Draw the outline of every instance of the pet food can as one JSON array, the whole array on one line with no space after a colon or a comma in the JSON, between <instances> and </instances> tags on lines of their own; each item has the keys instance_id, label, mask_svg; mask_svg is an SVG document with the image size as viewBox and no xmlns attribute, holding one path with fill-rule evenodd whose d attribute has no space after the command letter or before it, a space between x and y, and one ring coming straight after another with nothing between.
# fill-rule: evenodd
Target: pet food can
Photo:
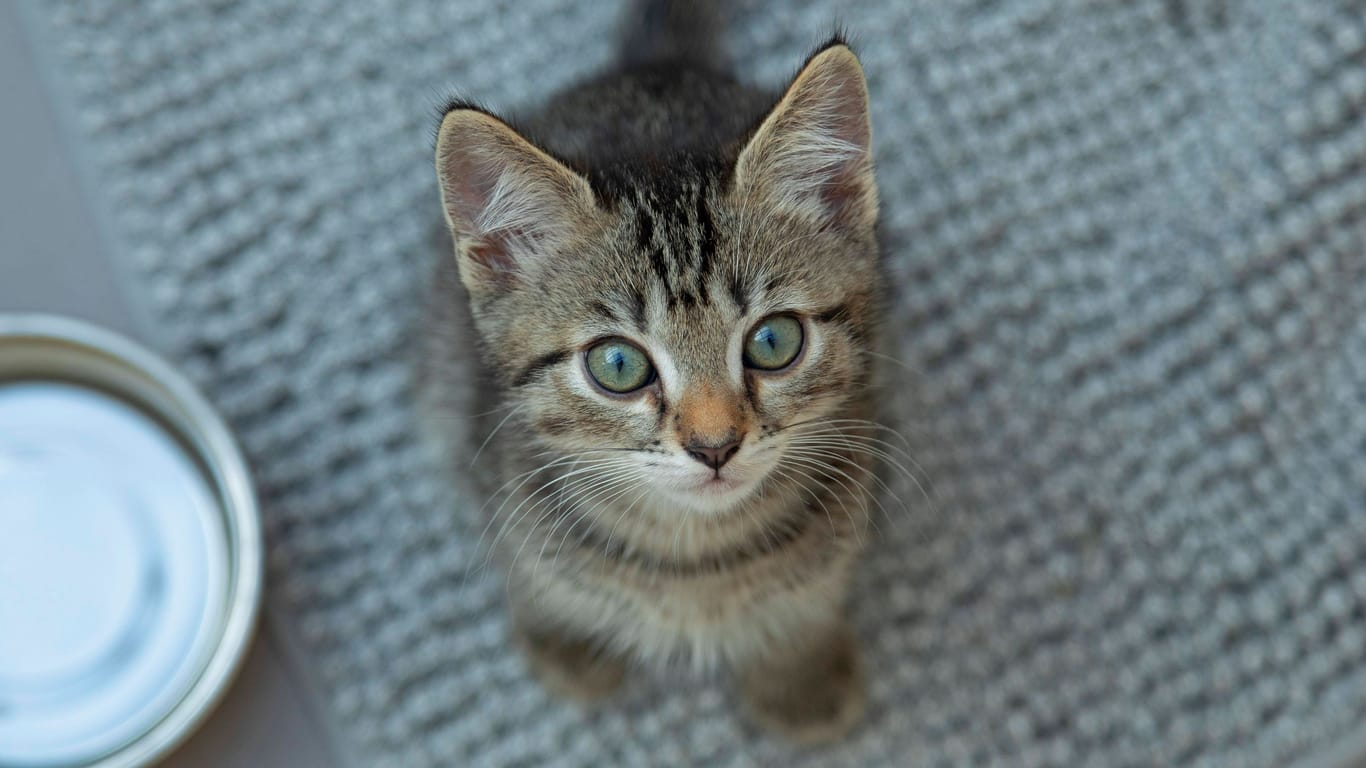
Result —
<instances>
[{"instance_id":1,"label":"pet food can","mask_svg":"<svg viewBox=\"0 0 1366 768\"><path fill-rule=\"evenodd\" d=\"M143 766L163 757L201 722L229 685L252 638L262 589L262 542L252 486L242 456L225 424L186 379L149 351L115 334L70 319L28 314L0 316L0 767Z\"/></svg>"}]
</instances>

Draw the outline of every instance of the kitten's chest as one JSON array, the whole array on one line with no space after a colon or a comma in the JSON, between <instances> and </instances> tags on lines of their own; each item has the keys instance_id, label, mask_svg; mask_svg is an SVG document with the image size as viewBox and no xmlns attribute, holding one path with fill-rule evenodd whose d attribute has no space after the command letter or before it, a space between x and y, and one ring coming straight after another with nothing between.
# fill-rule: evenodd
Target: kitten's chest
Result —
<instances>
[{"instance_id":1,"label":"kitten's chest","mask_svg":"<svg viewBox=\"0 0 1366 768\"><path fill-rule=\"evenodd\" d=\"M839 604L857 548L853 533L822 514L814 514L766 535L690 558L660 559L624 550L597 554L593 563L539 581L536 591L543 595L542 607L551 607L565 624L590 633L643 660L687 660L693 665L708 667L721 662L740 662L758 653L776 638L830 621Z\"/></svg>"}]
</instances>

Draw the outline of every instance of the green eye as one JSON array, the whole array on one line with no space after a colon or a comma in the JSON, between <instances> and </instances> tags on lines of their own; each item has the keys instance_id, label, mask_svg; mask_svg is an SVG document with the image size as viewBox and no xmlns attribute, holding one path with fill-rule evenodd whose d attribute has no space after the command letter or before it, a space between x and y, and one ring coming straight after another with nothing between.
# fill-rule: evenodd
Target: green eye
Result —
<instances>
[{"instance_id":1,"label":"green eye","mask_svg":"<svg viewBox=\"0 0 1366 768\"><path fill-rule=\"evenodd\" d=\"M744 364L749 367L764 370L776 370L786 367L797 357L803 347L804 335L802 325L797 319L789 315L773 315L763 320L750 332L744 347Z\"/></svg>"},{"instance_id":2,"label":"green eye","mask_svg":"<svg viewBox=\"0 0 1366 768\"><path fill-rule=\"evenodd\" d=\"M628 393L641 388L654 380L655 373L649 358L637 347L621 339L610 339L599 343L589 349L586 355L586 365L590 374L599 385L610 392L620 394Z\"/></svg>"}]
</instances>

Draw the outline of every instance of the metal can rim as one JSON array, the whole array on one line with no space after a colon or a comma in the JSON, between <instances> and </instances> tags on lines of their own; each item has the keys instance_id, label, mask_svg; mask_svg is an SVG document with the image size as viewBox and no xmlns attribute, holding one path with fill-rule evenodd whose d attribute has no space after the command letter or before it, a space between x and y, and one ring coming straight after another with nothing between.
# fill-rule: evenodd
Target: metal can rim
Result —
<instances>
[{"instance_id":1,"label":"metal can rim","mask_svg":"<svg viewBox=\"0 0 1366 768\"><path fill-rule=\"evenodd\" d=\"M80 320L44 313L0 313L0 345L22 339L77 348L77 354L94 355L105 368L122 368L125 375L139 380L141 391L131 391L126 381L120 384L97 375L64 375L59 371L30 370L26 374L90 386L131 401L161 419L178 437L201 467L222 508L230 568L226 613L221 623L222 633L196 679L175 706L158 722L134 740L89 764L91 768L132 768L149 765L168 755L199 727L218 704L241 668L258 622L264 582L263 543L255 492L244 456L227 425L198 389L168 362L145 347L121 335Z\"/></svg>"}]
</instances>

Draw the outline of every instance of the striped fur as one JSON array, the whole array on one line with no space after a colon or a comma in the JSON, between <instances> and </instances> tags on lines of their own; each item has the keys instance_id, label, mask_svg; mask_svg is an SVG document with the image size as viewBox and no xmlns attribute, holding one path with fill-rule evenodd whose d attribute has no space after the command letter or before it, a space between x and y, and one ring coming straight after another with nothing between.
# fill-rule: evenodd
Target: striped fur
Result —
<instances>
[{"instance_id":1,"label":"striped fur","mask_svg":"<svg viewBox=\"0 0 1366 768\"><path fill-rule=\"evenodd\" d=\"M866 93L857 59L838 39L817 52L776 101L688 58L670 64L639 60L561 95L528 122L515 124L459 104L442 119L436 164L455 252L437 274L426 341L426 388L438 424L483 413L469 451L455 439L462 468L478 448L490 544L507 566L514 623L534 669L556 690L588 699L610 691L631 665L682 664L699 670L734 669L754 717L801 741L833 739L857 721L863 699L857 652L843 623L844 594L867 527L871 456L859 431L870 416L866 388L877 280L876 195L869 152ZM583 351L603 337L625 337L650 354L659 380L633 396L610 396L593 386L584 369ZM805 348L789 369L771 374L743 368L743 338L758 321L775 312L801 318ZM740 438L739 452L716 472L687 456L687 444ZM486 367L481 383L464 382L471 324ZM472 401L449 395L470 389Z\"/></svg>"}]
</instances>

